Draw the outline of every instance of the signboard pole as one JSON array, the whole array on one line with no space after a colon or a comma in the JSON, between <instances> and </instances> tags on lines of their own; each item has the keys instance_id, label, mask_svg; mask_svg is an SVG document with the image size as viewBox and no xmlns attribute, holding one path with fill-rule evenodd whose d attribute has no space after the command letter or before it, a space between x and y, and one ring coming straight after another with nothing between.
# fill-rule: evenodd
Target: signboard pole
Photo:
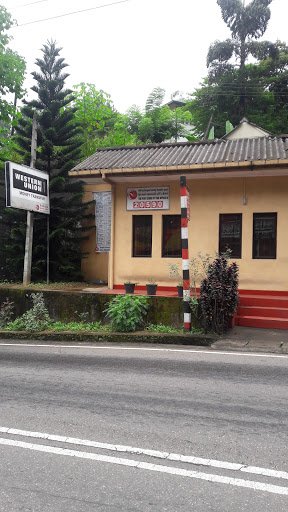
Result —
<instances>
[{"instance_id":1,"label":"signboard pole","mask_svg":"<svg viewBox=\"0 0 288 512\"><path fill-rule=\"evenodd\" d=\"M48 214L47 216L47 261L46 280L46 284L49 284L50 274L49 276L49 271L50 253L50 243L49 239L50 229L50 218Z\"/></svg>"},{"instance_id":2,"label":"signboard pole","mask_svg":"<svg viewBox=\"0 0 288 512\"><path fill-rule=\"evenodd\" d=\"M181 236L182 258L183 286L184 314L184 331L189 332L191 329L191 311L189 302L190 296L190 287L189 264L188 235L188 201L189 203L189 211L190 209L189 192L187 189L186 180L186 176L180 176L180 187L181 209ZM189 216L190 218L190 211Z\"/></svg>"},{"instance_id":3,"label":"signboard pole","mask_svg":"<svg viewBox=\"0 0 288 512\"><path fill-rule=\"evenodd\" d=\"M23 285L28 285L31 281L31 273L32 257L33 235L34 215L32 211L27 211L27 221L26 236L25 251L24 262L23 281ZM33 119L32 129L31 150L31 158L30 167L35 168L36 155L37 143L37 116L38 115L34 114Z\"/></svg>"}]
</instances>

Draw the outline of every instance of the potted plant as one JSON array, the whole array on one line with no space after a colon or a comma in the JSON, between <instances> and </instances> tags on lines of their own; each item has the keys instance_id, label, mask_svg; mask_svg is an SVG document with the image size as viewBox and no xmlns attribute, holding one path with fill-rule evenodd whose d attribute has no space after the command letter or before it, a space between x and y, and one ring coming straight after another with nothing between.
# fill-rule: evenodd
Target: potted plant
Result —
<instances>
[{"instance_id":1,"label":"potted plant","mask_svg":"<svg viewBox=\"0 0 288 512\"><path fill-rule=\"evenodd\" d=\"M127 294L134 294L134 290L136 285L137 284L139 283L132 282L128 280L129 281L124 282L125 292Z\"/></svg>"},{"instance_id":2,"label":"potted plant","mask_svg":"<svg viewBox=\"0 0 288 512\"><path fill-rule=\"evenodd\" d=\"M183 284L182 275L178 263L172 263L168 262L169 268L169 278L176 278L178 279L177 288L178 293L178 297L183 297Z\"/></svg>"},{"instance_id":3,"label":"potted plant","mask_svg":"<svg viewBox=\"0 0 288 512\"><path fill-rule=\"evenodd\" d=\"M182 280L178 282L177 287L178 297L183 298L183 280Z\"/></svg>"},{"instance_id":4,"label":"potted plant","mask_svg":"<svg viewBox=\"0 0 288 512\"><path fill-rule=\"evenodd\" d=\"M157 287L158 285L152 280L153 279L149 280L148 284L146 284L147 295L156 295Z\"/></svg>"}]
</instances>

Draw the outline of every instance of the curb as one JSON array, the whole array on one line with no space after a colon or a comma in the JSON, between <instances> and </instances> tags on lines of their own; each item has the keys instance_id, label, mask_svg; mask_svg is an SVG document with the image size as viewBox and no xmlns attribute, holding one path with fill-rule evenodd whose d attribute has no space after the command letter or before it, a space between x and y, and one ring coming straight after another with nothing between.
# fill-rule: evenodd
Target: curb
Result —
<instances>
[{"instance_id":1,"label":"curb","mask_svg":"<svg viewBox=\"0 0 288 512\"><path fill-rule=\"evenodd\" d=\"M0 340L7 340L12 339L17 340L54 341L60 342L63 341L73 341L99 343L107 342L120 343L140 343L163 344L185 345L204 346L209 346L218 339L215 335L174 333L148 333L144 332L126 333L103 332L93 333L64 332L58 333L49 331L44 331L40 333L33 333L25 331L0 331Z\"/></svg>"}]
</instances>

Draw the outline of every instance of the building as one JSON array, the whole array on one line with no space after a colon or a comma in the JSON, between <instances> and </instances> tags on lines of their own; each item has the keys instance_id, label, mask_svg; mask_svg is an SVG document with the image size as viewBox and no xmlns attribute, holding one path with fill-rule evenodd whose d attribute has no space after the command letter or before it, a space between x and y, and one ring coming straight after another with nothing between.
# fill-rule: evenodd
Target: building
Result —
<instances>
[{"instance_id":1,"label":"building","mask_svg":"<svg viewBox=\"0 0 288 512\"><path fill-rule=\"evenodd\" d=\"M180 216L180 176L185 175L190 189L190 220L188 230L190 259L198 253L214 255L225 250L227 246L232 250L232 259L239 264L239 287L242 292L270 294L288 294L288 136L259 135L258 128L250 124L248 128L250 135L257 133L256 137L232 138L231 133L219 140L108 148L102 148L70 171L70 177L85 180L85 201L98 197L98 217L96 221L101 247L96 247L95 232L84 242L83 251L90 253L83 261L82 269L86 280L96 281L101 280L107 281L109 288L121 287L126 280L135 281L144 286L150 278L163 287L176 286L176 281L169 279L169 263L179 263L181 269ZM247 128L245 119L239 129ZM107 241L110 237L111 228L111 246L107 246ZM109 217L111 211L111 226Z\"/></svg>"}]
</instances>

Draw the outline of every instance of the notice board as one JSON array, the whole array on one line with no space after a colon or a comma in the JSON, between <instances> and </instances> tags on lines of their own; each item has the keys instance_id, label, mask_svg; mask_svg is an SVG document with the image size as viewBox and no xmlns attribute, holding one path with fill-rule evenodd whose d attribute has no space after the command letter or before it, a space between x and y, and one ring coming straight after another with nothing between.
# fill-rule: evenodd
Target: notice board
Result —
<instances>
[{"instance_id":1,"label":"notice board","mask_svg":"<svg viewBox=\"0 0 288 512\"><path fill-rule=\"evenodd\" d=\"M95 253L106 253L110 252L111 244L111 191L102 191L100 192L94 192L95 208L96 237L96 244Z\"/></svg>"}]
</instances>

